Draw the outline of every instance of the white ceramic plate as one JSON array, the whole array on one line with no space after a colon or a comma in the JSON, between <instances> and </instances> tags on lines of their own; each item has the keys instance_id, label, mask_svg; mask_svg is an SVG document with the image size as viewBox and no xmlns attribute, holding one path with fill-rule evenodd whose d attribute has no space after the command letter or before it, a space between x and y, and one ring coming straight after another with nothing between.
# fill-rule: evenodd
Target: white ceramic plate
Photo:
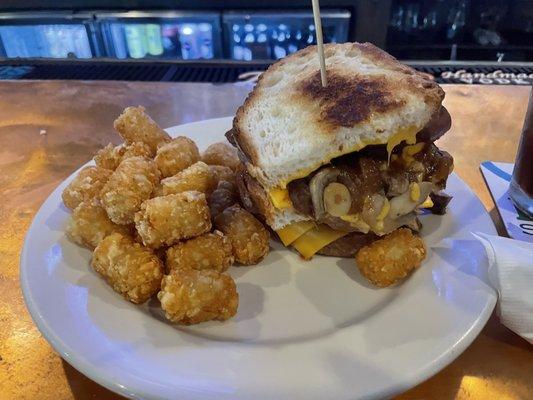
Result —
<instances>
[{"instance_id":1,"label":"white ceramic plate","mask_svg":"<svg viewBox=\"0 0 533 400\"><path fill-rule=\"evenodd\" d=\"M374 289L360 276L352 260L318 256L307 263L294 253L276 244L265 260L255 267L232 267L229 272L236 279L240 302L237 317L224 323L212 322L190 327L173 326L162 319L156 300L141 307L129 303L113 292L89 267L90 252L69 242L63 235L68 213L61 201L61 192L74 175L60 185L43 204L28 232L21 258L21 284L28 308L40 331L62 357L87 376L110 389L130 397L148 399L324 399L383 398L405 390L433 375L457 357L473 340L485 324L495 304L495 293L486 283L486 260L482 249L470 236L469 231L496 233L491 220L480 202L468 187L455 175L450 176L448 191L455 197L446 216L423 215L423 235L429 247L428 258L420 269L401 285L386 289ZM173 135L187 135L195 139L201 149L223 138L223 133L231 126L231 117L182 125L168 130Z\"/></svg>"}]
</instances>

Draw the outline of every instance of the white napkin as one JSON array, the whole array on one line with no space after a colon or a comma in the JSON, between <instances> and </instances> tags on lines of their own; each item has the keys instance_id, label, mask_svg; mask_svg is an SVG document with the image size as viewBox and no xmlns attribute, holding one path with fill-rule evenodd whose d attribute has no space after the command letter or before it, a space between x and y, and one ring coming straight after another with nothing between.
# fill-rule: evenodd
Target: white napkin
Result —
<instances>
[{"instance_id":1,"label":"white napkin","mask_svg":"<svg viewBox=\"0 0 533 400\"><path fill-rule=\"evenodd\" d=\"M533 243L515 240L503 237L476 232L472 233L485 247L489 263L488 276L492 285L499 295L497 310L500 320L507 327L533 344Z\"/></svg>"}]
</instances>

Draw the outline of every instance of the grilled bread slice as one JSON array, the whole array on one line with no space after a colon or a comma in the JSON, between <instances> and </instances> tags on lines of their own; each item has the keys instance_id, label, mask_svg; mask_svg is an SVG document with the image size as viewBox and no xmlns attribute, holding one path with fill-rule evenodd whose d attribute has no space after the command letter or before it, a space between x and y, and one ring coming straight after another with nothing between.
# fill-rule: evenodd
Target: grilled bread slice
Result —
<instances>
[{"instance_id":1,"label":"grilled bread slice","mask_svg":"<svg viewBox=\"0 0 533 400\"><path fill-rule=\"evenodd\" d=\"M369 43L326 44L325 51L328 87L322 88L316 46L310 46L273 64L259 79L257 85L237 112L229 135L246 160L247 171L268 191L273 188L284 188L291 180L305 176L336 157L359 150L369 144L388 144L392 147L403 139L412 137L427 124L433 114L439 110L444 96L442 89L426 75L402 64L387 53Z\"/></svg>"}]
</instances>

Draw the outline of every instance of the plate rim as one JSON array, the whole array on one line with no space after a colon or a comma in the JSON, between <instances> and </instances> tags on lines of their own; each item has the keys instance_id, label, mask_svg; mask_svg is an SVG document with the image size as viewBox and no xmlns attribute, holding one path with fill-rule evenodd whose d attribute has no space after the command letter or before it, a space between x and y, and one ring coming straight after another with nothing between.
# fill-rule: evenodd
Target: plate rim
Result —
<instances>
[{"instance_id":1,"label":"plate rim","mask_svg":"<svg viewBox=\"0 0 533 400\"><path fill-rule=\"evenodd\" d=\"M51 192L43 202L36 213L25 235L19 265L20 276L19 281L25 304L33 321L43 336L56 352L73 367L85 376L106 388L127 398L163 398L150 391L145 391L140 387L133 387L136 385L126 385L118 382L111 376L100 372L99 368L70 349L53 330L39 312L36 301L32 297L28 279L28 238L37 227L43 205L52 197L56 197L58 192L62 190L72 176L87 165L91 165L94 161L90 160L74 171L66 178ZM435 375L455 360L477 337L491 316L496 304L496 296L491 296L471 326L456 343L431 362L426 365L421 369L415 370L403 379L398 379L382 388L379 392L375 392L372 397L380 398L390 396L408 390ZM195 125L225 123L234 117L230 116L202 120L171 126L164 130L172 132ZM457 174L453 173L458 180L468 188L477 202L491 221L491 234L497 234L493 221L486 209L476 194Z\"/></svg>"}]
</instances>

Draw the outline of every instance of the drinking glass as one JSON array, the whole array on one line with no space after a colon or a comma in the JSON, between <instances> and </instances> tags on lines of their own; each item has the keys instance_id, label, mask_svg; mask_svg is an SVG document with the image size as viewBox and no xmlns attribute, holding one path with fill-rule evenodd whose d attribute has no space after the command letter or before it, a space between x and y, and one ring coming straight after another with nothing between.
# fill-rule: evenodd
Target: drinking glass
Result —
<instances>
[{"instance_id":1,"label":"drinking glass","mask_svg":"<svg viewBox=\"0 0 533 400\"><path fill-rule=\"evenodd\" d=\"M516 159L510 186L510 195L513 202L518 209L529 217L533 219L533 90L531 90L529 98L528 107L523 127L519 146Z\"/></svg>"}]
</instances>

